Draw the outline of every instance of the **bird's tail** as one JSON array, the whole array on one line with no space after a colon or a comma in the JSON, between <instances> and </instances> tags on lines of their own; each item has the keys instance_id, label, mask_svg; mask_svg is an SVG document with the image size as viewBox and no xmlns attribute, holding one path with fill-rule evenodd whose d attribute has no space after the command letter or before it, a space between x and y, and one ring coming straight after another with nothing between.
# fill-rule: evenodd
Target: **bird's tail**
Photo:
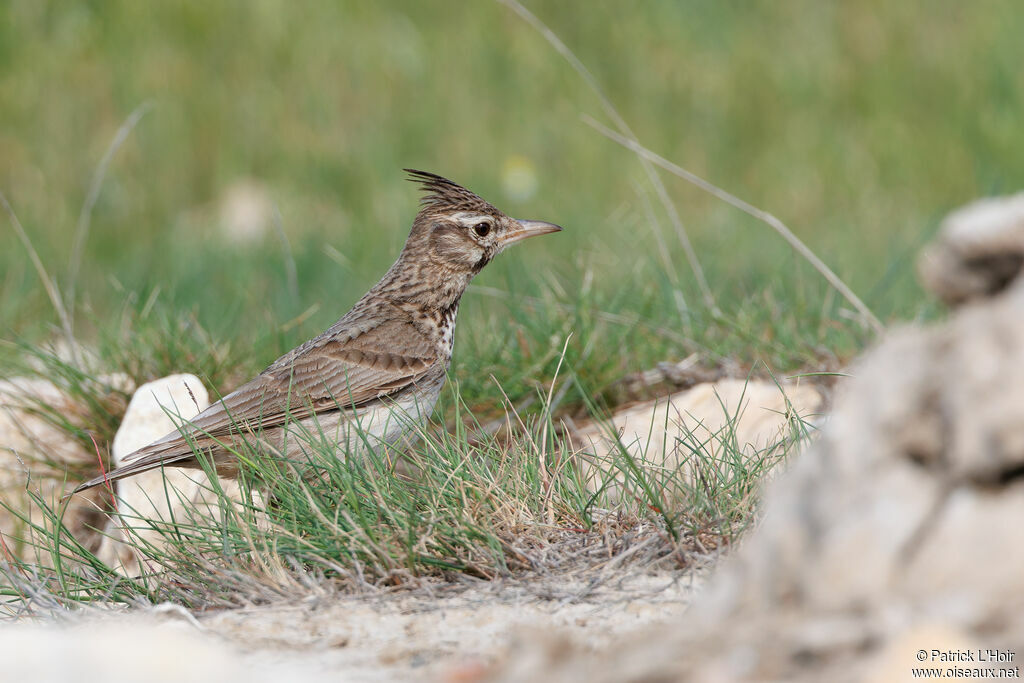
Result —
<instances>
[{"instance_id":1,"label":"bird's tail","mask_svg":"<svg viewBox=\"0 0 1024 683\"><path fill-rule=\"evenodd\" d=\"M194 460L194 454L190 452L169 455L168 451L177 450L172 447L159 447L148 446L126 457L124 464L78 485L73 490L62 497L62 501L82 491L101 485L109 485L113 482L168 465L175 466L186 466L190 460Z\"/></svg>"}]
</instances>

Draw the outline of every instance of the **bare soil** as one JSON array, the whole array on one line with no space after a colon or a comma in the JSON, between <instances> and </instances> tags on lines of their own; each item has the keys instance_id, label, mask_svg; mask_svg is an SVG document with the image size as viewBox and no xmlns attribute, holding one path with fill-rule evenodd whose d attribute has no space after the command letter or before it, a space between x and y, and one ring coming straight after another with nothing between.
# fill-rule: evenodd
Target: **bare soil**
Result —
<instances>
[{"instance_id":1,"label":"bare soil","mask_svg":"<svg viewBox=\"0 0 1024 683\"><path fill-rule=\"evenodd\" d=\"M420 588L414 591L310 598L299 602L222 611L197 617L202 628L222 636L237 647L283 664L298 657L306 664L346 681L453 680L473 679L520 634L541 631L557 632L578 646L602 651L623 635L645 625L675 620L684 612L707 570L637 571L636 566L584 578L568 578L560 575Z\"/></svg>"}]
</instances>

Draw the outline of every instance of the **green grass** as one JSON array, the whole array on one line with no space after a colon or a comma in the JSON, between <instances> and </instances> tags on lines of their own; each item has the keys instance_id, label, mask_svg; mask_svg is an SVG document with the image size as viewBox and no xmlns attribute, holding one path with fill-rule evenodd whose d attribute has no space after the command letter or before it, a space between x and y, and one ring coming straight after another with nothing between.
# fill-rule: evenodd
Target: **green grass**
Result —
<instances>
[{"instance_id":1,"label":"green grass","mask_svg":"<svg viewBox=\"0 0 1024 683\"><path fill-rule=\"evenodd\" d=\"M601 114L593 93L537 33L501 4L477 3L455 15L434 3L307 3L300 13L286 2L174 4L142 8L131 2L79 3L68 9L28 0L5 3L0 14L0 185L64 291L73 233L94 170L119 125L143 101L154 104L112 160L95 208L78 283L78 329L87 340L114 326L128 300L174 317L188 311L219 345L238 345L239 375L250 374L334 320L384 271L400 247L417 201L398 169L408 165L432 169L461 180L512 213L561 222L566 232L506 254L480 277L478 284L509 293L503 301L471 291L462 313L455 370L470 399L489 372L523 366L519 348L536 357L551 352L549 317L586 323L602 311L627 317L621 324L597 320L574 336L583 368L598 390L625 372L696 350L752 364L762 358L782 372L812 365L825 353L849 357L867 338L839 314L842 307L816 275L763 227L682 183L666 179L725 317L708 317L678 245L634 158L580 122L580 114ZM912 268L914 253L945 210L981 194L1016 189L1024 178L1024 151L1013 121L1022 104L1016 81L1023 18L1011 2L970 9L957 2L807 6L785 2L757 5L687 3L593 8L561 3L539 3L532 8L577 52L646 145L786 220L885 319L915 317L922 310ZM250 176L265 183L294 249L299 297L288 291L285 261L276 238L248 249L226 248L218 237L216 203L231 182ZM31 341L44 336L54 319L20 243L0 230L0 327ZM538 188L523 200L501 189L505 168L518 157L533 168ZM591 330L611 340L588 350ZM529 296L548 302L542 311L521 302ZM301 323L282 328L312 306L318 308ZM324 250L328 245L345 256L340 265Z\"/></svg>"},{"instance_id":2,"label":"green grass","mask_svg":"<svg viewBox=\"0 0 1024 683\"><path fill-rule=\"evenodd\" d=\"M128 524L127 542L148 559L140 576L128 579L62 524L63 510L34 495L42 514L33 518L4 504L27 527L23 537L5 541L22 544L21 560L0 562L0 610L12 614L37 613L92 602L144 603L171 600L195 609L251 604L333 585L346 590L419 584L422 579L468 576L486 579L529 572L596 571L632 541L648 540L646 553L632 559L681 566L689 553L730 544L752 519L757 482L807 436L804 416L790 415L793 433L754 452L737 441L733 426L738 415L726 415L726 425L711 435L688 434L680 444L689 468L664 469L664 453L633 452L621 441L604 456L572 446L543 399L542 418L524 418L509 410L509 431L499 436L487 434L454 390L445 394L444 407L459 418L451 432L440 425L416 429L421 443L405 452L405 469L396 471L396 452L373 448L361 458L338 459L331 444L314 430L300 437L309 457L306 461L281 461L246 443L233 449L242 464L239 497L231 497L208 465L207 504L195 504L169 485L145 493L153 499L182 502L170 517L156 518L130 506L125 498L107 509ZM578 458L602 462L588 482Z\"/></svg>"},{"instance_id":3,"label":"green grass","mask_svg":"<svg viewBox=\"0 0 1024 683\"><path fill-rule=\"evenodd\" d=\"M245 519L190 522L213 564L184 564L182 586L207 581L194 604L232 600L209 598L215 576L247 576L254 560L306 567L340 577L357 563L330 535L370 534L385 554L357 562L415 573L430 567L489 575L514 565L503 515L495 515L495 490L518 505L533 538L551 515L536 508L537 454L528 429L476 446L462 429L503 416L505 395L534 429L547 423L553 440L558 416L597 413L624 400L623 376L696 353L702 364L767 375L837 369L874 338L832 288L767 227L667 173L662 177L708 279L717 306L706 306L667 212L634 154L598 134L580 115L605 120L596 94L538 32L502 3L472 3L453 13L447 2L289 2L58 3L16 0L0 5L0 185L74 320L74 335L98 361L87 373L36 349L64 336L54 309L15 231L0 229L0 378L35 373L54 381L84 406L75 419L38 408L84 443L109 444L127 397L98 388L92 375L120 371L139 382L174 372L194 372L222 394L334 321L386 270L404 240L418 201L398 169L415 166L450 176L517 216L558 222L565 232L516 247L486 268L462 301L452 374L459 395L442 410L419 452L441 497L426 509L409 483L381 483L381 464L329 466L334 488L280 489L281 508L310 528L274 519L274 534L295 544L281 552ZM937 310L914 283L915 254L946 211L980 195L1018 190L1024 181L1024 139L1019 134L1024 17L1012 0L967 5L953 0L895 3L530 3L530 8L575 52L645 146L784 220L885 322L932 317ZM614 464L638 486L633 518L672 529L729 538L750 519L754 487L769 468L731 464L727 475L678 492L691 511L684 519L650 499L650 491L675 487L677 476L626 460ZM222 237L219 206L229 187L245 178L259 181L281 220L263 241L239 247ZM125 584L72 545L61 551L92 574L39 576L60 600L102 595L155 597L152 586ZM590 528L592 507L575 483L558 480L555 528ZM314 512L341 495L369 516L349 526L318 522ZM738 449L689 443L699 462L716 463ZM141 105L146 112L114 150L110 140ZM408 541L427 527L442 541L423 552ZM43 548L62 535L56 517L37 530ZM517 192L509 179L517 167L533 177L535 188ZM74 248L82 215L90 227L76 272ZM574 379L553 392L558 365ZM455 503L476 494L482 502L468 511Z\"/></svg>"}]
</instances>

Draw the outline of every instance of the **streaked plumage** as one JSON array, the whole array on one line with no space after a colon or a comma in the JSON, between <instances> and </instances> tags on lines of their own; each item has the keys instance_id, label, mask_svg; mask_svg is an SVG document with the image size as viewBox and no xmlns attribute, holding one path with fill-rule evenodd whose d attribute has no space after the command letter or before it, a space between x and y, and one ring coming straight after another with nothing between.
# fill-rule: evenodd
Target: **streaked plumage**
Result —
<instances>
[{"instance_id":1,"label":"streaked plumage","mask_svg":"<svg viewBox=\"0 0 1024 683\"><path fill-rule=\"evenodd\" d=\"M263 372L199 414L184 427L126 457L122 466L78 486L74 492L163 466L199 467L193 448L209 452L220 473L230 476L238 471L234 457L225 447L244 440L290 458L300 458L310 435L335 440L343 453L357 440L350 429L354 423L373 438L389 443L399 438L433 409L451 360L454 327L459 301L472 277L508 245L525 238L560 230L555 224L512 219L475 194L439 175L406 169L424 191L423 202L400 256L379 282L328 330L279 358Z\"/></svg>"}]
</instances>

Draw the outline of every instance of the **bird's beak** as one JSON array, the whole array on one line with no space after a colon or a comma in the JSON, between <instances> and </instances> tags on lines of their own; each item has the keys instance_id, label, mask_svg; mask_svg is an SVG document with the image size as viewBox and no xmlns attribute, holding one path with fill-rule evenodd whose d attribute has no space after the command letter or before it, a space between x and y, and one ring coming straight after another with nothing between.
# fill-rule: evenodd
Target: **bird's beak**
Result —
<instances>
[{"instance_id":1,"label":"bird's beak","mask_svg":"<svg viewBox=\"0 0 1024 683\"><path fill-rule=\"evenodd\" d=\"M561 231L561 227L557 225L541 221L512 219L515 221L516 226L506 234L502 244L505 246L535 236Z\"/></svg>"}]
</instances>

